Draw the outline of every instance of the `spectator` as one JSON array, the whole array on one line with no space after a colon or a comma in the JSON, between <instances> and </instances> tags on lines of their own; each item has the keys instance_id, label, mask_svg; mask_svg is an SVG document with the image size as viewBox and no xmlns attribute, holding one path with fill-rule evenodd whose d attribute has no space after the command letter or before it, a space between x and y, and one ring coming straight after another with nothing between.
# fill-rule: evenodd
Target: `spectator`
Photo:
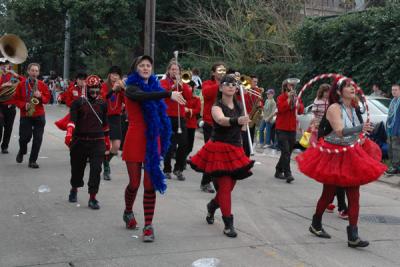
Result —
<instances>
[{"instance_id":1,"label":"spectator","mask_svg":"<svg viewBox=\"0 0 400 267\"><path fill-rule=\"evenodd\" d=\"M400 111L399 107L400 103L399 99L400 95L400 85L395 83L392 87L392 92L393 98L390 103L387 120L387 132L389 139L388 138L389 144L389 158L391 162L391 166L386 172L386 174L391 175L400 174Z\"/></svg>"},{"instance_id":2,"label":"spectator","mask_svg":"<svg viewBox=\"0 0 400 267\"><path fill-rule=\"evenodd\" d=\"M276 103L273 97L274 97L274 89L268 89L267 92L267 98L264 104L263 115L263 119L260 126L259 132L259 136L260 146L264 148L269 147L267 146L271 144L272 137L271 133L273 121L273 118L275 114L276 107ZM265 134L265 138L264 140L264 136Z\"/></svg>"},{"instance_id":3,"label":"spectator","mask_svg":"<svg viewBox=\"0 0 400 267\"><path fill-rule=\"evenodd\" d=\"M386 95L380 88L378 84L373 84L372 88L373 92L369 95L371 96L378 97L386 97Z\"/></svg>"},{"instance_id":4,"label":"spectator","mask_svg":"<svg viewBox=\"0 0 400 267\"><path fill-rule=\"evenodd\" d=\"M193 88L194 90L199 89L203 88L202 87L202 81L200 77L200 73L199 69L195 68L193 68L192 71L192 80L195 84L194 88Z\"/></svg>"}]
</instances>

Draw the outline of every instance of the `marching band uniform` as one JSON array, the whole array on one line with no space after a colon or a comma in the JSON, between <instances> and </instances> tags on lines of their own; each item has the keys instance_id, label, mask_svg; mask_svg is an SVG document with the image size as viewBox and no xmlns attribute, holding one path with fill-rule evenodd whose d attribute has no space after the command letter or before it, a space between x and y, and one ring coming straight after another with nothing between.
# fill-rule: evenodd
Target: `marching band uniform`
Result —
<instances>
[{"instance_id":1,"label":"marching band uniform","mask_svg":"<svg viewBox=\"0 0 400 267\"><path fill-rule=\"evenodd\" d=\"M101 168L105 153L110 147L110 140L108 134L107 104L100 96L100 89L101 85L100 78L94 75L91 75L86 78L87 86L86 97L81 97L73 101L70 110L71 120L67 127L67 134L65 138L65 143L70 149L71 175L70 183L72 188L70 192L69 199L70 202L77 202L77 191L79 187L83 187L84 183L83 178L88 158L90 163L90 171L88 185L88 191L90 195L88 206L93 209L99 209L100 207L96 198L99 189Z\"/></svg>"},{"instance_id":2,"label":"marching band uniform","mask_svg":"<svg viewBox=\"0 0 400 267\"><path fill-rule=\"evenodd\" d=\"M39 168L39 165L36 163L42 142L45 124L46 123L45 116L45 111L44 104L48 104L50 99L50 93L46 84L42 81L29 77L29 78L21 80L16 89L15 96L15 102L20 111L19 141L19 151L15 160L19 163L23 162L23 157L27 152L27 146L33 135L33 141L29 161L29 167L34 168ZM35 107L32 115L27 114L27 104L30 104L31 98L36 88L41 93L41 97L38 98L39 103Z\"/></svg>"},{"instance_id":3,"label":"marching band uniform","mask_svg":"<svg viewBox=\"0 0 400 267\"><path fill-rule=\"evenodd\" d=\"M192 94L192 97L187 101L186 108L186 117L187 135L187 139L188 143L187 147L186 158L192 152L194 144L195 134L197 127L197 117L200 113L201 109L201 103L200 98Z\"/></svg>"},{"instance_id":4,"label":"marching band uniform","mask_svg":"<svg viewBox=\"0 0 400 267\"><path fill-rule=\"evenodd\" d=\"M121 117L124 100L124 94L123 87L116 91L112 90L114 85L108 80L104 84L103 82L101 90L102 98L106 101L107 105L107 114L110 130L110 140L122 140L121 121ZM103 176L104 180L111 180L110 173L111 173L110 162L112 158L118 154L111 153L106 156L103 163L104 165L104 169ZM122 72L120 68L116 66L112 66L107 74L115 73L122 77Z\"/></svg>"}]
</instances>

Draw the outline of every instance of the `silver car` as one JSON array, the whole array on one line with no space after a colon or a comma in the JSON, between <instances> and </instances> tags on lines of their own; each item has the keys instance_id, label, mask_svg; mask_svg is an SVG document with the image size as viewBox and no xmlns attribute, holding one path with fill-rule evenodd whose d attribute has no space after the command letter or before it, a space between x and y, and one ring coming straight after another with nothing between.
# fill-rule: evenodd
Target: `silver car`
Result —
<instances>
[{"instance_id":1,"label":"silver car","mask_svg":"<svg viewBox=\"0 0 400 267\"><path fill-rule=\"evenodd\" d=\"M373 125L377 125L382 121L386 127L386 123L388 112L389 106L391 99L382 97L378 97L366 96L366 98L370 114L370 119ZM312 108L312 104L304 108L304 114L298 116L299 125L298 123L296 140L299 141L303 133L308 128L313 117ZM367 116L366 114L364 105L361 105L360 107L363 114L363 118L365 121Z\"/></svg>"}]
</instances>

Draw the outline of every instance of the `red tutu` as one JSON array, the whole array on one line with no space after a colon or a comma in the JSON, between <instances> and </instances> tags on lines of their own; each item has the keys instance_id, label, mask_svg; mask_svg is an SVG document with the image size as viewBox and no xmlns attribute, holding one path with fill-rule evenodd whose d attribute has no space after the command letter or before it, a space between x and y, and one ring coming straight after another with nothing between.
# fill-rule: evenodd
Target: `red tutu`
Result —
<instances>
[{"instance_id":1,"label":"red tutu","mask_svg":"<svg viewBox=\"0 0 400 267\"><path fill-rule=\"evenodd\" d=\"M335 185L343 187L357 186L369 183L378 179L385 171L388 167L380 162L382 155L379 146L368 138L362 145L356 143L353 148L348 148L347 152L333 153L329 153L320 151L319 147L311 147L301 154L296 157L299 169L304 174L324 184ZM327 149L334 150L342 147L321 141L322 146Z\"/></svg>"},{"instance_id":2,"label":"red tutu","mask_svg":"<svg viewBox=\"0 0 400 267\"><path fill-rule=\"evenodd\" d=\"M66 116L59 120L55 122L55 124L60 130L65 131L67 130L67 126L70 121L70 114L69 112Z\"/></svg>"},{"instance_id":3,"label":"red tutu","mask_svg":"<svg viewBox=\"0 0 400 267\"><path fill-rule=\"evenodd\" d=\"M216 141L208 141L195 155L188 160L188 162L195 171L204 173L213 177L229 176L237 180L244 179L252 175L250 169L254 166L254 161L249 159L246 155L242 147L235 146L230 144Z\"/></svg>"}]
</instances>

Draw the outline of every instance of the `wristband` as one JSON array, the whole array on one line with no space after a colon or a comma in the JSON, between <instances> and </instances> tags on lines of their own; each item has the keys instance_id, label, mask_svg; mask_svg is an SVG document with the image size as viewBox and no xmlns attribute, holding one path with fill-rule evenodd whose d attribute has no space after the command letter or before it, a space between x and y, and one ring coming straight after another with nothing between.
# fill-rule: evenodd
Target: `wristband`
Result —
<instances>
[{"instance_id":1,"label":"wristband","mask_svg":"<svg viewBox=\"0 0 400 267\"><path fill-rule=\"evenodd\" d=\"M231 117L230 119L229 117L229 122L231 126L238 126L239 124L238 119L240 118L236 117Z\"/></svg>"}]
</instances>

